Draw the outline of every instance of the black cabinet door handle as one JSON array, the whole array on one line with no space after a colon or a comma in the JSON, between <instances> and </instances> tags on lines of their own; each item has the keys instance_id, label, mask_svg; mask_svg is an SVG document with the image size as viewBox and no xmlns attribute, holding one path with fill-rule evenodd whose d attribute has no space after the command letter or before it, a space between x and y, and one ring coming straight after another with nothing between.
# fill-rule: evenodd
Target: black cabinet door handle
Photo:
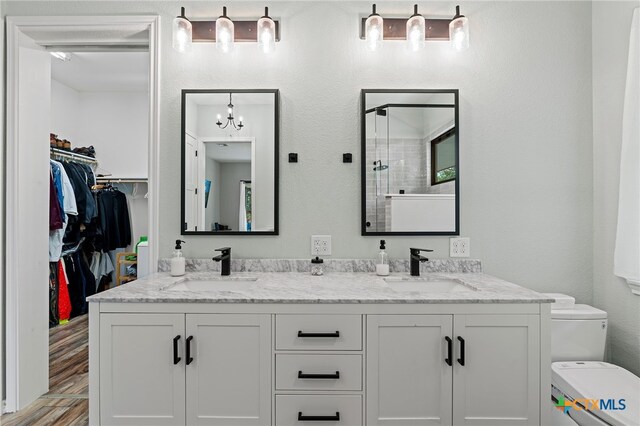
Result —
<instances>
[{"instance_id":1,"label":"black cabinet door handle","mask_svg":"<svg viewBox=\"0 0 640 426\"><path fill-rule=\"evenodd\" d=\"M465 341L462 337L458 336L457 339L460 343L460 358L457 359L458 363L463 366L465 365Z\"/></svg>"},{"instance_id":2,"label":"black cabinet door handle","mask_svg":"<svg viewBox=\"0 0 640 426\"><path fill-rule=\"evenodd\" d=\"M332 332L326 333L306 333L302 331L298 331L297 337L302 338L308 338L306 337L315 338L338 338L340 335L339 331Z\"/></svg>"},{"instance_id":3,"label":"black cabinet door handle","mask_svg":"<svg viewBox=\"0 0 640 426\"><path fill-rule=\"evenodd\" d=\"M332 416L305 416L302 412L298 412L298 421L302 422L307 421L340 421L340 413L336 412L335 416L331 415Z\"/></svg>"},{"instance_id":4,"label":"black cabinet door handle","mask_svg":"<svg viewBox=\"0 0 640 426\"><path fill-rule=\"evenodd\" d=\"M452 340L449 336L445 336L445 340L447 341L447 356L445 359L446 364L450 366L452 365Z\"/></svg>"},{"instance_id":5,"label":"black cabinet door handle","mask_svg":"<svg viewBox=\"0 0 640 426\"><path fill-rule=\"evenodd\" d=\"M182 336L178 335L177 336L173 338L173 361L174 365L178 364L181 360L181 359L178 355L178 342Z\"/></svg>"},{"instance_id":6,"label":"black cabinet door handle","mask_svg":"<svg viewBox=\"0 0 640 426\"><path fill-rule=\"evenodd\" d=\"M186 365L190 365L193 360L193 357L191 357L191 341L193 340L193 336L189 336L186 340Z\"/></svg>"},{"instance_id":7,"label":"black cabinet door handle","mask_svg":"<svg viewBox=\"0 0 640 426\"><path fill-rule=\"evenodd\" d=\"M298 371L298 378L301 379L339 379L340 375L339 371L334 372L336 373L324 374L319 374L303 373L302 371Z\"/></svg>"}]
</instances>

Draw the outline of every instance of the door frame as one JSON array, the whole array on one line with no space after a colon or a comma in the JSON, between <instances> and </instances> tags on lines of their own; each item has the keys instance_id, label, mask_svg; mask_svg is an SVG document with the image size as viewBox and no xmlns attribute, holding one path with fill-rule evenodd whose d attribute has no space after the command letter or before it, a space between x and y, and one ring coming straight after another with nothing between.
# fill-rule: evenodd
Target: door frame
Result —
<instances>
[{"instance_id":1,"label":"door frame","mask_svg":"<svg viewBox=\"0 0 640 426\"><path fill-rule=\"evenodd\" d=\"M29 308L18 304L20 270L17 266L15 246L20 244L20 224L28 223L28 212L19 212L15 201L21 187L16 176L19 161L27 152L18 149L18 80L20 73L18 57L19 51L19 40L22 34L32 38L40 45L67 45L117 46L148 45L150 66L149 79L149 89L148 194L149 210L150 272L157 271L158 252L159 202L158 192L159 182L159 71L160 49L160 17L156 15L122 16L54 16L6 17L6 150L5 201L4 247L13 247L5 252L4 277L6 297L3 307L6 313L5 335L6 341L6 364L5 377L6 412L13 412L33 402L21 400L18 392L23 384L17 368L21 355L27 354L29 348L21 347L18 334L18 312ZM147 42L136 41L134 35L148 30ZM43 144L41 149L49 149L48 145ZM48 287L43 284L43 292ZM110 36L104 37L105 31ZM1 361L5 354L0 354Z\"/></svg>"}]
</instances>

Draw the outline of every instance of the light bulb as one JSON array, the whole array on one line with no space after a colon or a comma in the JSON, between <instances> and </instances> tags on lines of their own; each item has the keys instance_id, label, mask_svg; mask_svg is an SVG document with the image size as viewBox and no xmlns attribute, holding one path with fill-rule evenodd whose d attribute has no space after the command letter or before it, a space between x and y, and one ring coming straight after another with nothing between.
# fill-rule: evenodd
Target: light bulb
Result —
<instances>
[{"instance_id":1,"label":"light bulb","mask_svg":"<svg viewBox=\"0 0 640 426\"><path fill-rule=\"evenodd\" d=\"M241 116L239 116L239 121L242 125L243 119L243 117Z\"/></svg>"},{"instance_id":2,"label":"light bulb","mask_svg":"<svg viewBox=\"0 0 640 426\"><path fill-rule=\"evenodd\" d=\"M217 120L220 121L221 119L221 114L217 114Z\"/></svg>"},{"instance_id":3,"label":"light bulb","mask_svg":"<svg viewBox=\"0 0 640 426\"><path fill-rule=\"evenodd\" d=\"M455 50L459 51L466 50L469 46L469 27L468 20L465 16L460 14L460 10L459 6L456 6L456 14L452 20L449 25L449 35L451 44Z\"/></svg>"},{"instance_id":4,"label":"light bulb","mask_svg":"<svg viewBox=\"0 0 640 426\"><path fill-rule=\"evenodd\" d=\"M374 4L372 13L365 22L365 37L367 48L368 50L373 51L377 50L381 45L383 38L383 18L376 13L376 5Z\"/></svg>"},{"instance_id":5,"label":"light bulb","mask_svg":"<svg viewBox=\"0 0 640 426\"><path fill-rule=\"evenodd\" d=\"M192 25L189 20L185 16L185 9L181 7L181 15L174 18L172 26L172 36L173 42L172 44L174 49L179 52L186 52L191 50L192 44Z\"/></svg>"},{"instance_id":6,"label":"light bulb","mask_svg":"<svg viewBox=\"0 0 640 426\"><path fill-rule=\"evenodd\" d=\"M275 49L276 33L276 29L275 22L268 15L268 9L269 8L265 7L265 15L257 21L257 25L258 43L258 48L265 53L273 52Z\"/></svg>"},{"instance_id":7,"label":"light bulb","mask_svg":"<svg viewBox=\"0 0 640 426\"><path fill-rule=\"evenodd\" d=\"M230 106L228 109L228 115L231 116L233 111L233 110Z\"/></svg>"},{"instance_id":8,"label":"light bulb","mask_svg":"<svg viewBox=\"0 0 640 426\"><path fill-rule=\"evenodd\" d=\"M414 14L407 20L406 27L406 34L407 46L410 51L417 51L423 48L425 44L425 20L423 16L418 13L418 6L414 4Z\"/></svg>"},{"instance_id":9,"label":"light bulb","mask_svg":"<svg viewBox=\"0 0 640 426\"><path fill-rule=\"evenodd\" d=\"M234 41L234 25L232 21L227 17L226 12L226 7L223 7L223 15L219 17L216 21L216 45L217 49L225 53L229 52L233 49Z\"/></svg>"}]
</instances>

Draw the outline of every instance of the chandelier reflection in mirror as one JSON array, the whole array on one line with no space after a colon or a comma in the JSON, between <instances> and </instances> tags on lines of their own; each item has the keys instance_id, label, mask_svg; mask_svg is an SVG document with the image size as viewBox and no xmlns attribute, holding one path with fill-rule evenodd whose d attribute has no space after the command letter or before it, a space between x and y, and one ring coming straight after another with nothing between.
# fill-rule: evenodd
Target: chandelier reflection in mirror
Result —
<instances>
[{"instance_id":1,"label":"chandelier reflection in mirror","mask_svg":"<svg viewBox=\"0 0 640 426\"><path fill-rule=\"evenodd\" d=\"M221 120L222 118L221 114L217 114L217 121L216 123L220 129L225 129L231 124L238 132L244 127L243 120L242 116L239 116L238 120L238 124L235 123L234 112L234 106L232 102L232 93L229 93L229 103L227 106L227 120L224 126Z\"/></svg>"}]
</instances>

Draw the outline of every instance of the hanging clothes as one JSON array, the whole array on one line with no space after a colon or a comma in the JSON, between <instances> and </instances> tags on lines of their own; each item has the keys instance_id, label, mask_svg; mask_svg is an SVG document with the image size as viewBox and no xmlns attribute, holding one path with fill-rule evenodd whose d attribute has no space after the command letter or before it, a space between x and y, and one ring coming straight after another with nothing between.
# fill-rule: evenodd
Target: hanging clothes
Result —
<instances>
[{"instance_id":1,"label":"hanging clothes","mask_svg":"<svg viewBox=\"0 0 640 426\"><path fill-rule=\"evenodd\" d=\"M49 266L49 327L53 327L59 323L58 304L58 276L57 265L54 263L50 263Z\"/></svg>"},{"instance_id":2,"label":"hanging clothes","mask_svg":"<svg viewBox=\"0 0 640 426\"><path fill-rule=\"evenodd\" d=\"M50 231L61 229L63 228L63 220L60 206L57 193L53 179L53 178L50 174L49 215L49 227Z\"/></svg>"},{"instance_id":3,"label":"hanging clothes","mask_svg":"<svg viewBox=\"0 0 640 426\"><path fill-rule=\"evenodd\" d=\"M60 258L63 245L63 239L71 216L78 216L77 205L73 188L66 172L61 163L50 160L50 167L56 189L58 192L58 199L62 208L63 224L62 228L50 232L49 239L49 262L57 262Z\"/></svg>"},{"instance_id":4,"label":"hanging clothes","mask_svg":"<svg viewBox=\"0 0 640 426\"><path fill-rule=\"evenodd\" d=\"M105 252L114 250L120 248L125 248L131 244L131 229L128 206L127 202L126 195L118 190L113 188L97 192L97 197L99 224L102 236L102 251Z\"/></svg>"},{"instance_id":5,"label":"hanging clothes","mask_svg":"<svg viewBox=\"0 0 640 426\"><path fill-rule=\"evenodd\" d=\"M71 301L69 295L68 285L68 281L64 267L63 261L57 261L58 293L58 308L59 324L64 324L68 322L71 316Z\"/></svg>"},{"instance_id":6,"label":"hanging clothes","mask_svg":"<svg viewBox=\"0 0 640 426\"><path fill-rule=\"evenodd\" d=\"M92 219L97 218L97 212L96 203L90 189L95 183L95 179L92 174L88 174L85 168L81 164L70 162L64 162L62 164L69 178L76 198L78 214L78 220L82 223L90 223Z\"/></svg>"}]
</instances>

